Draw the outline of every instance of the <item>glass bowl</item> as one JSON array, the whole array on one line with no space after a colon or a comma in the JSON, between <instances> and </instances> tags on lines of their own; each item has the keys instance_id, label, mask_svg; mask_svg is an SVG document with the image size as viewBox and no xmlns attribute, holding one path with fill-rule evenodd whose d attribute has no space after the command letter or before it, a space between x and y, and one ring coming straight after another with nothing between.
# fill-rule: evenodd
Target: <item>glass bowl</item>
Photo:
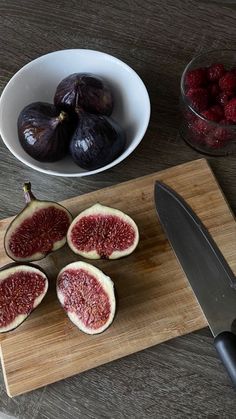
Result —
<instances>
[{"instance_id":1,"label":"glass bowl","mask_svg":"<svg viewBox=\"0 0 236 419\"><path fill-rule=\"evenodd\" d=\"M226 72L236 67L236 50L216 50L200 54L193 58L186 67L181 78L181 88L180 107L182 115L182 122L180 128L180 133L185 142L199 152L210 155L223 156L231 154L236 151L236 122L234 125L231 121L227 121L227 124L219 122L211 121L207 119L193 108L187 95L186 76L188 72L198 68L206 68L215 63L221 63L225 66ZM211 98L210 94L208 93L209 107L216 105L215 99ZM209 92L213 83L207 82L210 83L202 88L207 88ZM229 97L229 101L232 97L236 97L236 89L234 95L234 96ZM223 121L225 118L223 115Z\"/></svg>"}]
</instances>

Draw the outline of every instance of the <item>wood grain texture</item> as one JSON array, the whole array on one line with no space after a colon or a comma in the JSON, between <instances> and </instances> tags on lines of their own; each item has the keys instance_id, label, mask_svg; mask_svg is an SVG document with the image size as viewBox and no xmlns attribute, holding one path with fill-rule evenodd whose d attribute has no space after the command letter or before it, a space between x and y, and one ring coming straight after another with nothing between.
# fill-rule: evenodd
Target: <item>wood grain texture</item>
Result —
<instances>
[{"instance_id":1,"label":"wood grain texture","mask_svg":"<svg viewBox=\"0 0 236 419\"><path fill-rule=\"evenodd\" d=\"M118 312L112 326L104 333L92 337L81 332L73 325L62 311L55 294L55 279L60 269L70 262L79 259L66 246L38 263L50 277L50 291L43 302L27 320L16 330L7 334L2 334L0 338L2 365L8 394L14 396L40 387L141 350L180 335L186 334L204 327L207 323L182 271L158 222L153 198L154 184L157 179L162 180L182 195L197 213L212 234L232 268L236 271L236 223L206 161L201 159L111 187L70 199L62 202L74 216L85 209L97 202L117 208L127 213L136 221L140 231L140 243L135 252L127 258L114 261L98 261L92 262L113 279L117 291L118 301ZM0 242L3 243L4 232L9 223L9 219L1 220ZM0 257L1 265L5 264L7 257L2 243L0 248Z\"/></svg>"},{"instance_id":2,"label":"wood grain texture","mask_svg":"<svg viewBox=\"0 0 236 419\"><path fill-rule=\"evenodd\" d=\"M212 0L149 0L145 2L138 0L103 0L86 2L82 0L50 0L0 0L0 92L15 72L30 60L51 51L67 48L90 48L110 53L123 60L137 71L146 84L151 98L152 112L149 128L141 144L129 158L107 172L81 179L57 179L33 171L17 161L1 142L0 147L0 218L8 217L18 212L23 206L21 188L24 181L29 179L37 188L42 199L50 198L58 201L112 185L198 158L199 154L186 146L177 133L180 121L178 103L180 76L184 67L196 52L214 48L235 48L235 30L236 8L234 1ZM0 411L20 419L105 418L211 418L228 419L235 418L236 403L235 394L216 355L208 328L196 333L175 339L79 375L25 395L10 399L6 394L2 376L0 373ZM223 158L207 158L234 212L236 211L236 160L234 155Z\"/></svg>"}]
</instances>

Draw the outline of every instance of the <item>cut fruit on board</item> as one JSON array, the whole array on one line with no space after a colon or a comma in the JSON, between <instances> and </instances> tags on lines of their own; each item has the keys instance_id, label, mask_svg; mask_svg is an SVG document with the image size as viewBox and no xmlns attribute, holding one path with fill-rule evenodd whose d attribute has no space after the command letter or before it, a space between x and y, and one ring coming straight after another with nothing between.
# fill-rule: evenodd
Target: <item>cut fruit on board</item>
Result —
<instances>
[{"instance_id":1,"label":"cut fruit on board","mask_svg":"<svg viewBox=\"0 0 236 419\"><path fill-rule=\"evenodd\" d=\"M122 259L89 261L109 276L114 282L119 302L116 316L111 326L102 333L93 336L80 332L64 313L59 303L53 285L48 291L43 301L22 325L14 331L0 335L1 357L7 391L10 396L21 394L128 355L178 336L186 334L206 326L207 322L198 303L158 221L154 201L154 186L157 179L167 184L183 197L204 223L232 269L236 274L236 224L232 213L206 160L200 159L142 177L67 200L62 203L74 216L98 202L104 205L116 208L130 215L139 228L140 238L139 244L133 253ZM62 268L78 258L68 247L63 247L37 263L47 272L50 277L55 279ZM10 220L2 220L0 227L0 263L4 264L9 262L2 245L4 234Z\"/></svg>"},{"instance_id":2,"label":"cut fruit on board","mask_svg":"<svg viewBox=\"0 0 236 419\"><path fill-rule=\"evenodd\" d=\"M64 267L57 276L57 295L61 304L71 321L82 331L88 334L97 334L105 331L112 323L115 315L116 303L114 289L114 284L111 279L107 276L99 269L90 264L83 262L74 262Z\"/></svg>"},{"instance_id":3,"label":"cut fruit on board","mask_svg":"<svg viewBox=\"0 0 236 419\"><path fill-rule=\"evenodd\" d=\"M48 280L44 272L36 266L28 264L29 265L21 265L13 263L3 267L0 271L0 333L7 332L16 328L20 325L41 302L47 292L48 286Z\"/></svg>"},{"instance_id":4,"label":"cut fruit on board","mask_svg":"<svg viewBox=\"0 0 236 419\"><path fill-rule=\"evenodd\" d=\"M72 216L66 208L56 202L48 201L44 201L36 199L32 192L30 183L25 183L23 187L26 204L25 208L15 217L8 227L4 239L4 243L6 252L10 258L16 261L21 262L33 261L42 259L48 254L59 249L65 245L67 231L72 220Z\"/></svg>"},{"instance_id":5,"label":"cut fruit on board","mask_svg":"<svg viewBox=\"0 0 236 419\"><path fill-rule=\"evenodd\" d=\"M67 242L73 252L89 259L98 259L102 258L107 259L117 259L130 254L135 250L139 240L139 233L138 228L133 219L123 212L114 208L102 205L98 203L85 210L74 219L69 228L67 235Z\"/></svg>"}]
</instances>

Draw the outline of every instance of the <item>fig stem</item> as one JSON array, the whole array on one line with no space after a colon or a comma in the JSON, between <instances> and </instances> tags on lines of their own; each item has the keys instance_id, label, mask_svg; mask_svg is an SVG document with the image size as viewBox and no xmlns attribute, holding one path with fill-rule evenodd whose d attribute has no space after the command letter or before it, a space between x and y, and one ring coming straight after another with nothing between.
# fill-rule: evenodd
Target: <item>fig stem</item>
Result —
<instances>
[{"instance_id":1,"label":"fig stem","mask_svg":"<svg viewBox=\"0 0 236 419\"><path fill-rule=\"evenodd\" d=\"M67 113L63 111L61 111L58 117L59 121L62 122L66 117L67 119Z\"/></svg>"},{"instance_id":2,"label":"fig stem","mask_svg":"<svg viewBox=\"0 0 236 419\"><path fill-rule=\"evenodd\" d=\"M31 184L30 182L26 182L26 184L25 182L23 188L25 200L27 204L31 202L32 200L36 200L36 199L31 190Z\"/></svg>"},{"instance_id":3,"label":"fig stem","mask_svg":"<svg viewBox=\"0 0 236 419\"><path fill-rule=\"evenodd\" d=\"M75 112L76 112L79 117L80 115L80 114L84 113L84 111L82 107L78 106L75 107Z\"/></svg>"}]
</instances>

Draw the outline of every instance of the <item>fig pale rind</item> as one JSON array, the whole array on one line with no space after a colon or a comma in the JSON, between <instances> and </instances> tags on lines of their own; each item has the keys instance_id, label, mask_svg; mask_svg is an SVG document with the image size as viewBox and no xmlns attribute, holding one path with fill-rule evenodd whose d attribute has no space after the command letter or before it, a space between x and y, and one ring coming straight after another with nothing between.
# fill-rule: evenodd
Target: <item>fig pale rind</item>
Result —
<instances>
[{"instance_id":1,"label":"fig pale rind","mask_svg":"<svg viewBox=\"0 0 236 419\"><path fill-rule=\"evenodd\" d=\"M59 273L57 279L57 294L59 301L66 312L70 320L83 332L92 335L104 332L112 324L116 310L116 301L113 281L99 269L90 264L81 261L72 263L64 267Z\"/></svg>"},{"instance_id":2,"label":"fig pale rind","mask_svg":"<svg viewBox=\"0 0 236 419\"><path fill-rule=\"evenodd\" d=\"M67 233L67 243L73 252L86 258L93 259L98 259L102 258L109 259L117 259L131 254L137 246L139 241L139 231L137 226L132 218L120 210L106 206L105 206L98 203L80 213L73 221L70 226Z\"/></svg>"},{"instance_id":3,"label":"fig pale rind","mask_svg":"<svg viewBox=\"0 0 236 419\"><path fill-rule=\"evenodd\" d=\"M43 258L48 254L61 248L66 242L66 234L73 217L66 208L55 202L38 200L32 195L30 184L26 184L29 189L25 193L27 205L14 219L9 226L5 234L4 241L5 251L10 258L18 262L27 262L39 260Z\"/></svg>"},{"instance_id":4,"label":"fig pale rind","mask_svg":"<svg viewBox=\"0 0 236 419\"><path fill-rule=\"evenodd\" d=\"M16 328L27 319L33 310L40 304L47 292L48 288L48 279L43 270L35 265L29 264L23 264L11 263L1 268L0 273L0 305L1 309L0 324L0 333L7 332Z\"/></svg>"}]
</instances>

